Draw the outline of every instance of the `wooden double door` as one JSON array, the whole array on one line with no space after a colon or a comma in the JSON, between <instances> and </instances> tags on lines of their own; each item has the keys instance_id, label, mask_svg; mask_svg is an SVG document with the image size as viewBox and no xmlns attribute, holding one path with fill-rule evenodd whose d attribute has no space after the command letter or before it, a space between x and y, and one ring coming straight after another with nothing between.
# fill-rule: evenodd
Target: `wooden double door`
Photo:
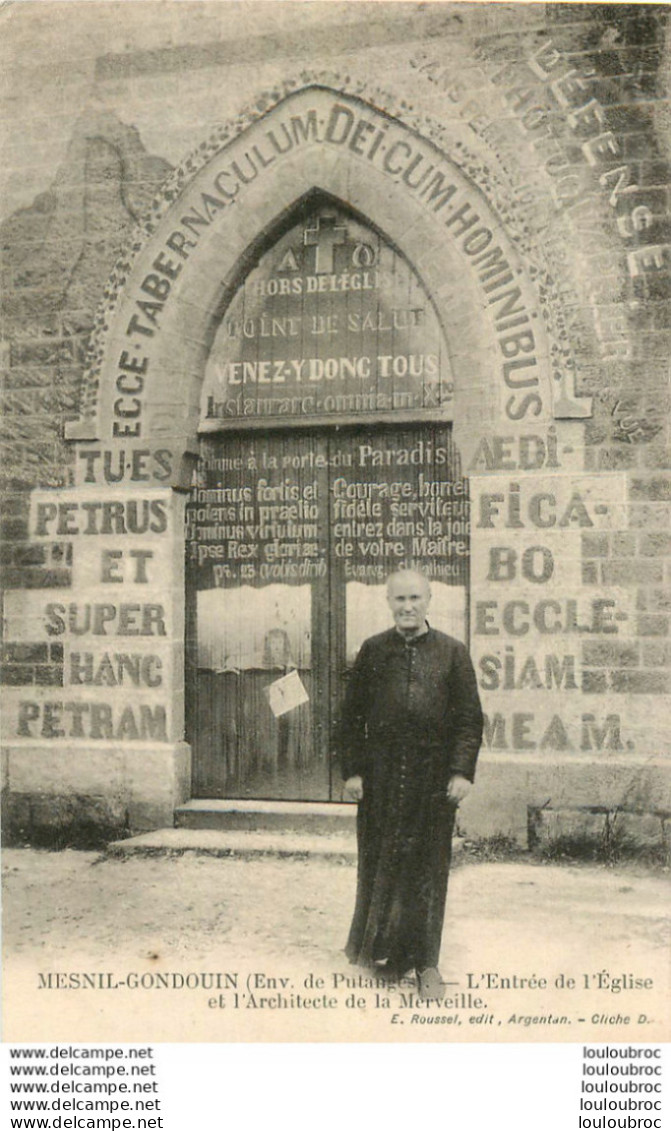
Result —
<instances>
[{"instance_id":1,"label":"wooden double door","mask_svg":"<svg viewBox=\"0 0 671 1131\"><path fill-rule=\"evenodd\" d=\"M469 503L448 426L419 426L225 434L203 440L197 478L187 510L187 735L193 750L193 797L304 800L340 800L340 772L332 757L333 735L349 669L363 640L392 624L385 594L385 578L395 569L413 567L427 572L432 584L431 624L463 640L465 631L469 541Z\"/></svg>"}]
</instances>

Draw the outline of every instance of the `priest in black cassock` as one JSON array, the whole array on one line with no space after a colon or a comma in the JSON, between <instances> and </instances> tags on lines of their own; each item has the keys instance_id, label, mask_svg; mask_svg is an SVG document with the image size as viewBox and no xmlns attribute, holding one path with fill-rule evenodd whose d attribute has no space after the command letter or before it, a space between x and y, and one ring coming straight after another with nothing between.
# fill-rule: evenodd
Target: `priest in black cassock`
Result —
<instances>
[{"instance_id":1,"label":"priest in black cassock","mask_svg":"<svg viewBox=\"0 0 671 1131\"><path fill-rule=\"evenodd\" d=\"M421 997L441 996L443 984L438 965L456 808L470 790L482 735L482 714L472 662L464 645L427 624L426 615L431 595L428 579L420 573L402 570L388 579L387 597L396 626L363 642L350 676L336 741L345 783L344 796L357 801L358 869L356 903L346 951L351 962L373 968L393 980L415 970Z\"/></svg>"}]
</instances>

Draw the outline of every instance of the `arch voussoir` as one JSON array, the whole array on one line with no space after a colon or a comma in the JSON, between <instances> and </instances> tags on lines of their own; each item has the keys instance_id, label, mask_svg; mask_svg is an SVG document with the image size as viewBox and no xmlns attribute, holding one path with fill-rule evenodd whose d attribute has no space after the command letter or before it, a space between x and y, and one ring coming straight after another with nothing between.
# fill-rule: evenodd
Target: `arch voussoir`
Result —
<instances>
[{"instance_id":1,"label":"arch voussoir","mask_svg":"<svg viewBox=\"0 0 671 1131\"><path fill-rule=\"evenodd\" d=\"M165 211L136 256L110 315L92 411L96 436L104 442L145 445L170 434L177 459L194 447L206 357L228 298L245 272L251 251L305 198L318 191L360 214L407 258L430 294L445 334L455 379L455 427L463 447L470 447L468 422L476 418L480 435L504 418L513 432L533 420L535 427L552 420L550 351L535 289L503 227L480 190L450 158L403 123L350 96L320 88L306 88L274 106L199 170ZM126 364L139 371L136 394L127 394ZM82 425L74 424L72 438L82 435Z\"/></svg>"}]
</instances>

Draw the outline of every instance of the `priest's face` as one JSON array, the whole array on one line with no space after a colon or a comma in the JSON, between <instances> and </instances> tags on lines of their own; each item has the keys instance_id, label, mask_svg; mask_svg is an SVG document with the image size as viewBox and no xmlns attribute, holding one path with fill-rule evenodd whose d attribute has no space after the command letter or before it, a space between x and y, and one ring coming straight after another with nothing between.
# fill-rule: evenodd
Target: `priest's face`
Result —
<instances>
[{"instance_id":1,"label":"priest's face","mask_svg":"<svg viewBox=\"0 0 671 1131\"><path fill-rule=\"evenodd\" d=\"M396 626L405 635L411 636L421 631L424 627L431 594L427 579L420 574L409 571L405 571L391 575L387 589L387 598Z\"/></svg>"}]
</instances>

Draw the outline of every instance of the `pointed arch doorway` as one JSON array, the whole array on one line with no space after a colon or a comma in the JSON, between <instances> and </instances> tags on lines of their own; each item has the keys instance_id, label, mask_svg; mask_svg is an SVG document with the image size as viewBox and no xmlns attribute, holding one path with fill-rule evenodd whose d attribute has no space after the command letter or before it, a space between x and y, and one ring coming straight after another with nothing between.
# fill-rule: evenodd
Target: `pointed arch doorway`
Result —
<instances>
[{"instance_id":1,"label":"pointed arch doorway","mask_svg":"<svg viewBox=\"0 0 671 1131\"><path fill-rule=\"evenodd\" d=\"M339 773L329 754L348 669L364 638L389 626L384 580L393 569L411 566L425 570L433 582L432 624L463 639L465 634L469 538L468 497L451 434L452 370L448 347L430 296L408 261L378 230L336 200L312 193L248 254L244 277L223 306L207 367L201 402L200 461L187 512L187 737L193 752L193 796L339 801Z\"/></svg>"}]
</instances>

